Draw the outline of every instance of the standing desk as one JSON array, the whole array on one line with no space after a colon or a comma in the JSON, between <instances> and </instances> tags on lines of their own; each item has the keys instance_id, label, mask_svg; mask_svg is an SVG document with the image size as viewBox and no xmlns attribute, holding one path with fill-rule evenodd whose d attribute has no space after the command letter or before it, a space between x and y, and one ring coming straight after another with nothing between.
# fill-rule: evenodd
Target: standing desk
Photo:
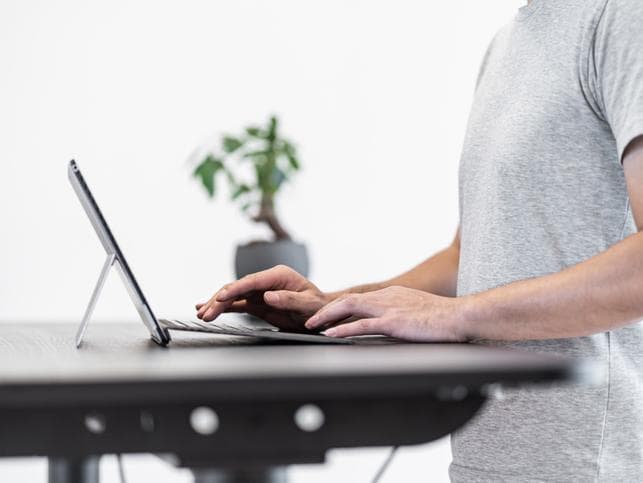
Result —
<instances>
[{"instance_id":1,"label":"standing desk","mask_svg":"<svg viewBox=\"0 0 643 483\"><path fill-rule=\"evenodd\" d=\"M80 350L73 347L74 323L0 323L0 457L31 456L49 457L49 483L97 483L99 455L117 453L154 453L177 466L191 468L197 482L285 481L285 465L323 462L327 449L420 444L435 440L461 427L481 408L493 387L577 381L587 370L580 362L471 344L415 344L334 346L320 345L268 345L239 338L176 332L168 349L151 342L140 323L92 325Z\"/></svg>"}]
</instances>

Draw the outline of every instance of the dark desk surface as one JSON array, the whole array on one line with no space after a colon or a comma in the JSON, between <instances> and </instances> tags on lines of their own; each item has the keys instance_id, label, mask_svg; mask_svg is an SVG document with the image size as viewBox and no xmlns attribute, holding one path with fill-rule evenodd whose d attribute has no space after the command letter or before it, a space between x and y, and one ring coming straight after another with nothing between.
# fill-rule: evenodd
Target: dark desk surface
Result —
<instances>
[{"instance_id":1,"label":"dark desk surface","mask_svg":"<svg viewBox=\"0 0 643 483\"><path fill-rule=\"evenodd\" d=\"M212 335L174 332L171 345L164 349L151 342L143 325L134 321L127 324L95 323L89 327L83 346L76 350L73 341L76 324L22 323L0 323L0 446L0 456L42 455L68 459L118 452L172 453L180 465L195 467L269 466L322 461L327 448L419 444L444 436L466 423L484 404L489 384L543 383L575 380L583 366L573 361L466 344L344 345L340 346L240 344L240 339ZM220 424L213 434L200 434L190 419L203 407L215 413ZM312 405L323 417L323 425L311 432L297 423L297 414Z\"/></svg>"},{"instance_id":2,"label":"dark desk surface","mask_svg":"<svg viewBox=\"0 0 643 483\"><path fill-rule=\"evenodd\" d=\"M0 324L0 405L39 403L45 390L49 402L71 398L75 401L115 400L128 401L143 397L153 397L160 392L167 398L174 397L166 384L177 388L177 397L185 397L186 391L218 399L250 399L258 397L295 395L299 397L385 395L432 390L443 385L477 387L490 383L542 382L573 379L579 370L578 363L566 360L467 344L414 344L357 346L239 344L245 339L193 333L173 332L173 340L168 348L159 347L150 340L139 322L125 324L96 323L89 328L84 345L78 350L73 345L74 324L30 323ZM74 386L83 388L79 391L70 391Z\"/></svg>"}]
</instances>

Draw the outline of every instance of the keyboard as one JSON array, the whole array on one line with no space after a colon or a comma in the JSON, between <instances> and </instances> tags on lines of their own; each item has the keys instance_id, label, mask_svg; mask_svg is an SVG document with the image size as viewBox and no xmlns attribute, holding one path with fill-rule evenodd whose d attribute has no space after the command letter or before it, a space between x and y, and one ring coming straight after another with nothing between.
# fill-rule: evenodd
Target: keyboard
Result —
<instances>
[{"instance_id":1,"label":"keyboard","mask_svg":"<svg viewBox=\"0 0 643 483\"><path fill-rule=\"evenodd\" d=\"M223 335L227 335L293 342L323 344L354 344L355 340L328 337L320 334L306 334L280 331L277 327L250 327L242 323L231 325L221 322L184 321L173 319L158 319L161 326L169 330L187 331Z\"/></svg>"}]
</instances>

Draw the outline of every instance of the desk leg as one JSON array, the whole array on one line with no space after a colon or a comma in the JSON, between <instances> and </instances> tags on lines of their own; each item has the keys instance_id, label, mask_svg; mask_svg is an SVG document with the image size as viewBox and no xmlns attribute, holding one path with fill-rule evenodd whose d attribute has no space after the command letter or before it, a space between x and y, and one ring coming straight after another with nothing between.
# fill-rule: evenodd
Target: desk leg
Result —
<instances>
[{"instance_id":1,"label":"desk leg","mask_svg":"<svg viewBox=\"0 0 643 483\"><path fill-rule=\"evenodd\" d=\"M287 483L286 468L282 467L275 468L255 469L238 470L240 469L219 470L213 469L193 469L192 471L195 478L194 483Z\"/></svg>"},{"instance_id":2,"label":"desk leg","mask_svg":"<svg viewBox=\"0 0 643 483\"><path fill-rule=\"evenodd\" d=\"M49 458L48 463L48 483L99 483L99 466L100 456L91 456L80 459L54 458Z\"/></svg>"}]
</instances>

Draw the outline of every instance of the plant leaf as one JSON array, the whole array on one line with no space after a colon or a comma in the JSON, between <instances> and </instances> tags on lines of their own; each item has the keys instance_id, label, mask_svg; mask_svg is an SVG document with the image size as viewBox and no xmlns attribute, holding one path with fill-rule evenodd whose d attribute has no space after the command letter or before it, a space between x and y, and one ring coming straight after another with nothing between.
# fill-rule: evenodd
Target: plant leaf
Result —
<instances>
[{"instance_id":1,"label":"plant leaf","mask_svg":"<svg viewBox=\"0 0 643 483\"><path fill-rule=\"evenodd\" d=\"M246 213L247 213L254 203L252 202L247 202L242 205L241 206L241 210Z\"/></svg>"},{"instance_id":2,"label":"plant leaf","mask_svg":"<svg viewBox=\"0 0 643 483\"><path fill-rule=\"evenodd\" d=\"M266 137L262 130L261 129L257 127L252 126L247 128L246 127L246 132L249 136L257 138L262 138L262 139Z\"/></svg>"},{"instance_id":3,"label":"plant leaf","mask_svg":"<svg viewBox=\"0 0 643 483\"><path fill-rule=\"evenodd\" d=\"M222 161L209 154L196 168L193 173L193 176L199 179L210 197L213 197L215 193L215 175L224 168Z\"/></svg>"},{"instance_id":4,"label":"plant leaf","mask_svg":"<svg viewBox=\"0 0 643 483\"><path fill-rule=\"evenodd\" d=\"M239 139L235 137L229 136L224 136L222 140L223 150L228 154L232 153L236 151L245 144Z\"/></svg>"},{"instance_id":5,"label":"plant leaf","mask_svg":"<svg viewBox=\"0 0 643 483\"><path fill-rule=\"evenodd\" d=\"M252 191L250 187L248 185L242 183L242 184L238 185L231 197L232 201L237 199L243 195L248 193Z\"/></svg>"},{"instance_id":6,"label":"plant leaf","mask_svg":"<svg viewBox=\"0 0 643 483\"><path fill-rule=\"evenodd\" d=\"M297 158L292 155L288 154L287 153L287 157L291 167L292 167L293 170L299 170L300 168L300 164Z\"/></svg>"},{"instance_id":7,"label":"plant leaf","mask_svg":"<svg viewBox=\"0 0 643 483\"><path fill-rule=\"evenodd\" d=\"M237 186L238 184L233 174L230 170L226 169L225 170L225 165L224 167L224 172L227 178L230 185L233 186Z\"/></svg>"},{"instance_id":8,"label":"plant leaf","mask_svg":"<svg viewBox=\"0 0 643 483\"><path fill-rule=\"evenodd\" d=\"M289 142L284 140L281 150L287 159L290 166L292 170L296 171L300 169L300 165L299 161L297 157L296 148Z\"/></svg>"}]
</instances>

